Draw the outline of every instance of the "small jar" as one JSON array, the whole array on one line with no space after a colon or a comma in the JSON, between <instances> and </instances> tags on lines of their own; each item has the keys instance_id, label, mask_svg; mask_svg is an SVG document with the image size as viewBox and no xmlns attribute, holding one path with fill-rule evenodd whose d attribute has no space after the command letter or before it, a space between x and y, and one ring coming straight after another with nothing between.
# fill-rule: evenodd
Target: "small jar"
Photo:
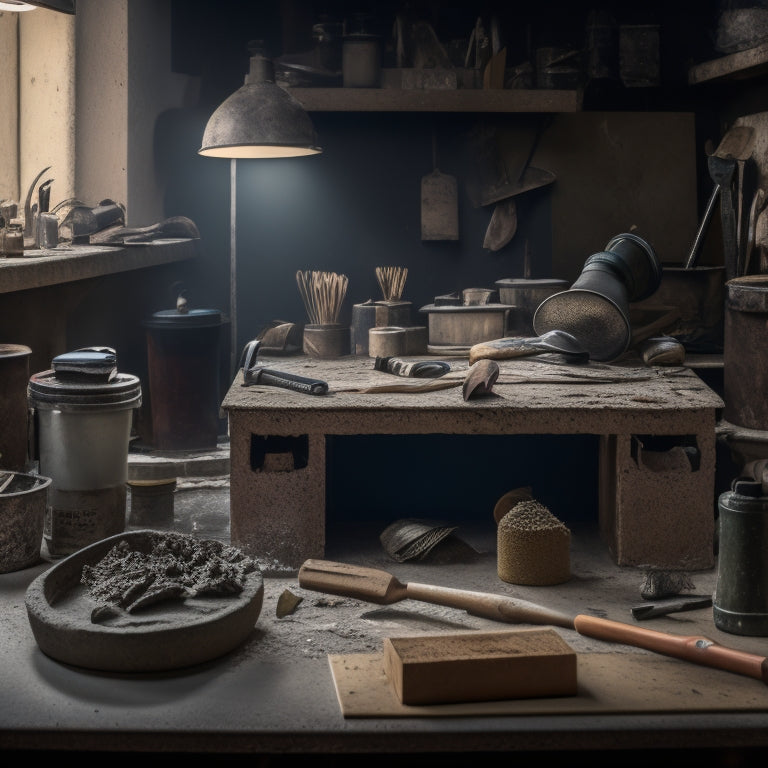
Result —
<instances>
[{"instance_id":1,"label":"small jar","mask_svg":"<svg viewBox=\"0 0 768 768\"><path fill-rule=\"evenodd\" d=\"M360 33L345 36L343 40L342 53L342 69L343 87L362 88L376 88L380 86L381 72L381 55L380 38L375 35Z\"/></svg>"},{"instance_id":2,"label":"small jar","mask_svg":"<svg viewBox=\"0 0 768 768\"><path fill-rule=\"evenodd\" d=\"M23 228L19 219L13 219L7 228L2 231L2 246L0 250L3 256L10 257L19 257L23 256L24 246L24 239Z\"/></svg>"}]
</instances>

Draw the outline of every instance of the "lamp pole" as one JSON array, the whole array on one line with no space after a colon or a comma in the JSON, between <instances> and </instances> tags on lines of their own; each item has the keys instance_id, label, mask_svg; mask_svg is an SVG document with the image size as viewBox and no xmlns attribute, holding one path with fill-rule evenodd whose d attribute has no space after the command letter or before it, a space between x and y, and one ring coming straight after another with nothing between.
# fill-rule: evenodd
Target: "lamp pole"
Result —
<instances>
[{"instance_id":1,"label":"lamp pole","mask_svg":"<svg viewBox=\"0 0 768 768\"><path fill-rule=\"evenodd\" d=\"M230 379L233 380L237 371L238 361L237 332L237 215L237 160L233 157L230 161L230 267L229 284L230 294L229 301L230 323Z\"/></svg>"}]
</instances>

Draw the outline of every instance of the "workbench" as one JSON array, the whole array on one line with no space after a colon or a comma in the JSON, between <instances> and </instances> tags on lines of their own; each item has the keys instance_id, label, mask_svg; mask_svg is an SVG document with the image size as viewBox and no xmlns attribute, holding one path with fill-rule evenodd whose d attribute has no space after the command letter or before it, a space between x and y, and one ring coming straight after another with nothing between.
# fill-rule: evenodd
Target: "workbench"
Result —
<instances>
[{"instance_id":1,"label":"workbench","mask_svg":"<svg viewBox=\"0 0 768 768\"><path fill-rule=\"evenodd\" d=\"M556 359L543 356L497 361L501 371L490 395L464 400L461 388L469 367L468 358L449 359L451 371L437 380L406 378L375 370L372 358L363 355L324 360L305 356L258 359L260 366L326 381L329 393L315 396L273 386L245 385L242 370L236 375L222 405L230 422L231 541L251 554L295 569L308 557L323 557L326 531L326 437L338 435L599 435L599 531L617 565L686 569L710 568L714 564L715 472L716 418L724 402L687 367L648 367L630 356L615 364L560 365Z\"/></svg>"}]
</instances>

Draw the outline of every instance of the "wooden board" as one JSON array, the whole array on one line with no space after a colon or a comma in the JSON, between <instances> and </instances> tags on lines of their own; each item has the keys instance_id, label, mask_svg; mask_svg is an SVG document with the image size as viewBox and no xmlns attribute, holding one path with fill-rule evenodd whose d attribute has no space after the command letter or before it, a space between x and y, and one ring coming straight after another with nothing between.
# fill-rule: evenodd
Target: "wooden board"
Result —
<instances>
[{"instance_id":1,"label":"wooden board","mask_svg":"<svg viewBox=\"0 0 768 768\"><path fill-rule=\"evenodd\" d=\"M345 718L426 717L598 714L768 711L768 687L758 680L665 657L635 653L577 653L578 677L578 694L574 696L412 706L401 704L385 673L383 654L374 654L329 655L328 659L341 711Z\"/></svg>"}]
</instances>

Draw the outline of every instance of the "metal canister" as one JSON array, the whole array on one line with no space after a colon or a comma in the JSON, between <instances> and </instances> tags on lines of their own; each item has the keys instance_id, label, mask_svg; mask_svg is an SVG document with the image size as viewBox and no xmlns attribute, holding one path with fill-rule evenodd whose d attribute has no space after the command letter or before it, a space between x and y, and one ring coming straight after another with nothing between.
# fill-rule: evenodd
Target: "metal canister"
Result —
<instances>
[{"instance_id":1,"label":"metal canister","mask_svg":"<svg viewBox=\"0 0 768 768\"><path fill-rule=\"evenodd\" d=\"M713 616L715 624L719 629L734 634L752 636L768 636L768 499L761 481L738 480L733 483L732 490L721 494L718 501L719 519L718 558L718 570L715 594L713 600Z\"/></svg>"},{"instance_id":2,"label":"metal canister","mask_svg":"<svg viewBox=\"0 0 768 768\"><path fill-rule=\"evenodd\" d=\"M147 335L149 394L152 428L152 443L158 450L211 450L217 447L219 428L220 382L219 350L222 319L221 312L214 309L180 309L156 311L144 324Z\"/></svg>"},{"instance_id":3,"label":"metal canister","mask_svg":"<svg viewBox=\"0 0 768 768\"><path fill-rule=\"evenodd\" d=\"M134 410L141 405L141 385L137 376L111 371L64 372L53 368L33 375L29 380L28 397L37 436L35 450L41 474L51 478L47 502L44 537L49 553L53 556L64 556L108 536L119 534L125 529L126 507L127 458Z\"/></svg>"}]
</instances>

